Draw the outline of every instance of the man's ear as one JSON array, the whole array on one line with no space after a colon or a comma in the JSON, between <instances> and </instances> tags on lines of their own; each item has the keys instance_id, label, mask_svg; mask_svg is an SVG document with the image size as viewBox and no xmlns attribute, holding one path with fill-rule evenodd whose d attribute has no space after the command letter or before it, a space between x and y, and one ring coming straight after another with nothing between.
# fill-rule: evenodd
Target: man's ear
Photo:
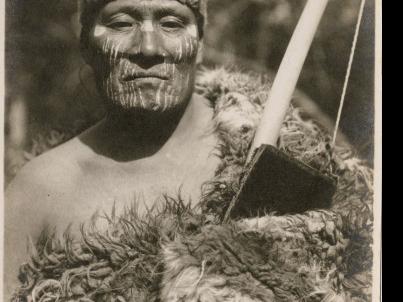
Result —
<instances>
[{"instance_id":1,"label":"man's ear","mask_svg":"<svg viewBox=\"0 0 403 302\"><path fill-rule=\"evenodd\" d=\"M196 60L196 64L201 64L203 60L203 52L204 46L203 39L201 39L199 40L197 56Z\"/></svg>"}]
</instances>

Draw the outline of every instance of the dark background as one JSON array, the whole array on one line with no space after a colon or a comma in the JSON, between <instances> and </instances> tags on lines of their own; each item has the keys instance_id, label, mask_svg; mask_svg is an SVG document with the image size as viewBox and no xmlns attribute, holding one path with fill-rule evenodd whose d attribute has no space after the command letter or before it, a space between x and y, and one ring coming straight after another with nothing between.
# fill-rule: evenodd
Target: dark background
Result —
<instances>
[{"instance_id":1,"label":"dark background","mask_svg":"<svg viewBox=\"0 0 403 302\"><path fill-rule=\"evenodd\" d=\"M49 146L59 142L64 132L73 132L94 122L102 116L103 109L96 99L90 71L80 57L78 41L79 27L76 0L6 0L6 131L5 135L6 151L5 162L7 183L29 155L43 152L40 141ZM277 69L305 2L301 0L209 0L209 22L205 38L205 66L225 65L274 74ZM330 0L326 11L301 75L298 87L303 93L300 103L331 131L337 112L360 3L358 0ZM374 0L367 0L350 81L341 122L341 131L360 156L372 164L373 156L373 135L374 101L373 97L374 63Z\"/></svg>"}]
</instances>

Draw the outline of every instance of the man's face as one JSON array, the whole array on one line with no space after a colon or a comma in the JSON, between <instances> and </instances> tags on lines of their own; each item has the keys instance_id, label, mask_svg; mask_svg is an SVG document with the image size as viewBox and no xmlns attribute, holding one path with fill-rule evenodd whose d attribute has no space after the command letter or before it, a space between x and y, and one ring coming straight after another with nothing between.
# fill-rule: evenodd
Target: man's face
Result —
<instances>
[{"instance_id":1,"label":"man's face","mask_svg":"<svg viewBox=\"0 0 403 302\"><path fill-rule=\"evenodd\" d=\"M197 56L200 44L196 18L191 9L175 0L116 0L109 3L102 8L97 17L89 36L90 62L96 74L97 85L102 95L107 101L124 108L160 112L168 111L186 105L192 93L193 89Z\"/></svg>"}]
</instances>

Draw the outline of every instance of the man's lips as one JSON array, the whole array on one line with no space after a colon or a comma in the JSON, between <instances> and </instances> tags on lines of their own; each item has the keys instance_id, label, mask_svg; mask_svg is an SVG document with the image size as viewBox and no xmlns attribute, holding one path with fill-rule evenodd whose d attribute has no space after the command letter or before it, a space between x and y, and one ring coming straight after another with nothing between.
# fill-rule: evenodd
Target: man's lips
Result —
<instances>
[{"instance_id":1,"label":"man's lips","mask_svg":"<svg viewBox=\"0 0 403 302\"><path fill-rule=\"evenodd\" d=\"M165 74L156 72L139 72L131 74L128 75L124 75L122 78L123 81L133 81L139 79L153 79L168 80L169 78L169 76Z\"/></svg>"}]
</instances>

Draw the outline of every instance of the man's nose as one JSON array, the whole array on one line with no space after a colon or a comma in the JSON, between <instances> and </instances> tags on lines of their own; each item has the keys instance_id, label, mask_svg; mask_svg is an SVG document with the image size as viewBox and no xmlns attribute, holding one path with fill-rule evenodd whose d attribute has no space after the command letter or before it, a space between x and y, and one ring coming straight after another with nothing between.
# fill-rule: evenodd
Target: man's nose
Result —
<instances>
[{"instance_id":1,"label":"man's nose","mask_svg":"<svg viewBox=\"0 0 403 302\"><path fill-rule=\"evenodd\" d=\"M149 57L158 55L159 51L159 47L158 43L157 38L154 32L144 31L146 32L142 32L142 36L140 48L140 53L141 55Z\"/></svg>"},{"instance_id":2,"label":"man's nose","mask_svg":"<svg viewBox=\"0 0 403 302\"><path fill-rule=\"evenodd\" d=\"M133 46L132 50L129 54L130 59L134 61L138 65L142 68L147 69L164 62L165 58L163 49L158 32L154 30L153 22L146 20L142 25L139 32L136 33L136 38L133 42Z\"/></svg>"},{"instance_id":3,"label":"man's nose","mask_svg":"<svg viewBox=\"0 0 403 302\"><path fill-rule=\"evenodd\" d=\"M146 57L150 57L159 55L160 49L159 40L157 35L154 29L154 26L151 21L147 20L142 24L141 31L140 54L141 54Z\"/></svg>"}]
</instances>

